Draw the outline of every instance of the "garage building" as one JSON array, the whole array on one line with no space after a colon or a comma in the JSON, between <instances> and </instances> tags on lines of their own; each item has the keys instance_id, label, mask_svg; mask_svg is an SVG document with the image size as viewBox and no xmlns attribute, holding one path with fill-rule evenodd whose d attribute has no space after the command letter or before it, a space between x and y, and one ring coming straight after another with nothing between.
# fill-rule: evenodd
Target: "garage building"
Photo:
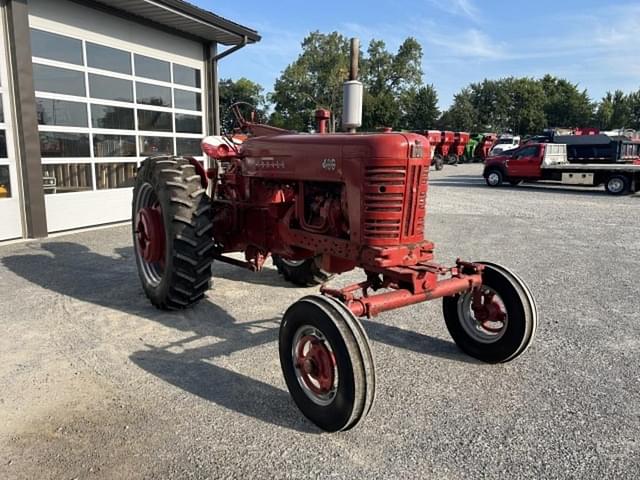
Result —
<instances>
[{"instance_id":1,"label":"garage building","mask_svg":"<svg viewBox=\"0 0 640 480\"><path fill-rule=\"evenodd\" d=\"M195 156L204 162L199 146L202 136L219 132L217 65L220 59L246 45L261 40L257 32L180 0L0 0L0 199L0 239L44 237L49 233L126 220L130 217L132 181L139 163L150 154L166 153Z\"/></svg>"}]
</instances>

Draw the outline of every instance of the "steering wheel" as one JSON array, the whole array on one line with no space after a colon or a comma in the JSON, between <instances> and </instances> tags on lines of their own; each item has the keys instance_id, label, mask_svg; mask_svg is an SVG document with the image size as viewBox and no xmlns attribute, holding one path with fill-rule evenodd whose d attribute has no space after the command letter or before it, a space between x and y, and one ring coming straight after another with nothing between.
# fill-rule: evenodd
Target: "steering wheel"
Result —
<instances>
[{"instance_id":1,"label":"steering wheel","mask_svg":"<svg viewBox=\"0 0 640 480\"><path fill-rule=\"evenodd\" d=\"M227 115L231 114L233 116L233 120L231 124L231 133L238 132L246 133L246 128L248 123L256 123L256 114L257 112L255 106L247 102L239 101L230 105L227 110ZM244 114L248 112L249 118L248 122Z\"/></svg>"}]
</instances>

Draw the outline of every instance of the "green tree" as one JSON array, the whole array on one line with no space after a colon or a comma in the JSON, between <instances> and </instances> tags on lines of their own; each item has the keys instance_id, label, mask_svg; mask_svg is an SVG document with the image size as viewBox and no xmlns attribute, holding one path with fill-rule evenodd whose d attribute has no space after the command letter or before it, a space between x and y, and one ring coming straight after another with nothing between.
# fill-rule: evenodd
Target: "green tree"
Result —
<instances>
[{"instance_id":1,"label":"green tree","mask_svg":"<svg viewBox=\"0 0 640 480\"><path fill-rule=\"evenodd\" d=\"M330 132L338 128L341 119L342 107L343 83L348 78L350 49L348 40L336 32L325 34L316 31L308 35L302 43L302 52L296 60L285 69L277 80L270 98L274 105L271 123L281 127L303 131L312 129L314 112L317 108L328 108L331 112ZM419 118L430 118L434 115L433 108L438 108L431 98L435 93L432 87L424 87L422 83L422 48L414 38L407 38L395 54L388 52L384 42L375 39L370 42L366 55L361 55L361 80L364 86L363 111L363 129L370 129L382 126L400 127ZM411 103L412 98L427 102L420 108Z\"/></svg>"},{"instance_id":2,"label":"green tree","mask_svg":"<svg viewBox=\"0 0 640 480\"><path fill-rule=\"evenodd\" d=\"M471 101L477 113L479 120L486 129L499 131L511 128L508 113L510 97L509 99L509 93L505 88L505 80L491 80L485 79L482 83L472 83L469 88Z\"/></svg>"},{"instance_id":3,"label":"green tree","mask_svg":"<svg viewBox=\"0 0 640 480\"><path fill-rule=\"evenodd\" d=\"M624 128L628 127L631 121L631 112L629 103L627 98L622 90L616 90L613 95L612 102L611 128Z\"/></svg>"},{"instance_id":4,"label":"green tree","mask_svg":"<svg viewBox=\"0 0 640 480\"><path fill-rule=\"evenodd\" d=\"M271 118L271 123L277 126L302 131L308 130L313 124L314 113L317 108L328 108L331 112L330 130L334 132L341 116L342 106L342 84L348 78L349 64L349 42L345 37L336 32L324 34L317 31L309 34L302 42L302 52L294 62L287 67L276 81L270 99L274 104L274 113Z\"/></svg>"},{"instance_id":5,"label":"green tree","mask_svg":"<svg viewBox=\"0 0 640 480\"><path fill-rule=\"evenodd\" d=\"M640 130L640 90L639 90L628 95L629 121L628 127L636 130Z\"/></svg>"},{"instance_id":6,"label":"green tree","mask_svg":"<svg viewBox=\"0 0 640 480\"><path fill-rule=\"evenodd\" d=\"M413 38L409 36L400 46L395 55L387 51L385 43L380 40L371 40L367 50L367 57L362 59L362 79L365 91L363 102L363 129L374 129L380 127L397 127L405 126L417 113L410 103L411 98L420 95L421 99L431 101L428 97L435 93L432 88L422 87L422 49L419 43ZM425 106L425 112L430 108L431 104Z\"/></svg>"},{"instance_id":7,"label":"green tree","mask_svg":"<svg viewBox=\"0 0 640 480\"><path fill-rule=\"evenodd\" d=\"M546 117L546 124L550 127L581 127L589 125L593 114L594 107L588 95L586 90L579 91L577 85L565 80L547 74L540 81L545 97L544 113Z\"/></svg>"},{"instance_id":8,"label":"green tree","mask_svg":"<svg viewBox=\"0 0 640 480\"><path fill-rule=\"evenodd\" d=\"M602 130L607 130L612 128L613 102L613 95L609 92L602 98L597 107L594 120L597 127Z\"/></svg>"},{"instance_id":9,"label":"green tree","mask_svg":"<svg viewBox=\"0 0 640 480\"><path fill-rule=\"evenodd\" d=\"M483 128L479 123L478 112L473 103L472 98L472 93L470 88L466 87L454 96L453 105L445 112L444 112L438 123L439 127L444 130L465 131L469 132L479 130Z\"/></svg>"},{"instance_id":10,"label":"green tree","mask_svg":"<svg viewBox=\"0 0 640 480\"><path fill-rule=\"evenodd\" d=\"M508 78L502 81L501 87L505 92L508 97L506 111L507 115L505 120L507 128L516 134L528 134L541 132L545 125L545 115L544 111L545 99L544 91L540 83L533 79L529 78Z\"/></svg>"},{"instance_id":11,"label":"green tree","mask_svg":"<svg viewBox=\"0 0 640 480\"><path fill-rule=\"evenodd\" d=\"M410 130L424 130L433 128L440 114L438 107L438 98L437 93L433 85L426 85L417 89L413 88L406 92L402 99L404 113L404 117L402 121L402 128Z\"/></svg>"},{"instance_id":12,"label":"green tree","mask_svg":"<svg viewBox=\"0 0 640 480\"><path fill-rule=\"evenodd\" d=\"M263 87L256 83L245 78L241 78L235 81L231 79L223 79L219 81L221 121L223 131L229 132L233 126L233 117L229 109L230 105L237 102L246 102L252 105L256 108L256 113L260 119L264 117L266 107Z\"/></svg>"}]
</instances>

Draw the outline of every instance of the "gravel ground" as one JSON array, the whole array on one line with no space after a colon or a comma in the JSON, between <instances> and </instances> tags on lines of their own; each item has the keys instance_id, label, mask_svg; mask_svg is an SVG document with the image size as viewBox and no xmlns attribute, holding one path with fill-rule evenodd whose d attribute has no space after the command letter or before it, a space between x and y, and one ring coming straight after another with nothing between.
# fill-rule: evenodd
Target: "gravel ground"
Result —
<instances>
[{"instance_id":1,"label":"gravel ground","mask_svg":"<svg viewBox=\"0 0 640 480\"><path fill-rule=\"evenodd\" d=\"M288 305L314 289L291 288L280 279L271 265L258 275L218 263L214 265L215 283L206 300L190 311L169 313L157 311L146 300L137 280L128 227L116 227L25 243L0 246L0 354L0 479L184 478L433 478L437 479L480 478L638 478L640 474L640 288L639 195L612 198L598 189L575 189L535 185L490 189L481 182L481 165L465 165L431 173L427 236L437 244L437 259L450 265L457 256L471 260L490 260L509 266L527 281L539 304L540 323L535 344L522 358L505 365L482 365L459 352L445 330L439 301L387 313L364 325L372 341L378 376L376 404L366 421L351 432L324 435L301 416L286 391L277 356L278 320ZM358 271L339 277L338 284L361 278Z\"/></svg>"}]
</instances>

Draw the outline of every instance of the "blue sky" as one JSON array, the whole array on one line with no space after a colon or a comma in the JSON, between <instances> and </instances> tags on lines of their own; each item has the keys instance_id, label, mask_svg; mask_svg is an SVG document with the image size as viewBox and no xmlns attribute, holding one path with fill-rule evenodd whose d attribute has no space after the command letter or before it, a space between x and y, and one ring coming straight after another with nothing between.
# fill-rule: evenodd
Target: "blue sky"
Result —
<instances>
[{"instance_id":1,"label":"blue sky","mask_svg":"<svg viewBox=\"0 0 640 480\"><path fill-rule=\"evenodd\" d=\"M422 44L424 81L435 85L439 95L441 109L450 105L454 94L471 82L514 75L538 77L548 73L565 78L587 89L592 99L600 99L607 90L621 89L627 92L640 89L640 2L613 2L589 0L535 1L425 0L325 1L321 2L245 0L241 2L218 2L211 0L189 0L205 9L257 30L262 36L262 42L247 47L221 61L220 74L222 78L246 77L263 85L266 91L271 91L275 80L286 66L297 58L302 40L307 33L314 30L325 32L337 31L348 37L359 36L364 47L371 38L384 39L389 50L395 51L406 37L414 36Z\"/></svg>"}]
</instances>

